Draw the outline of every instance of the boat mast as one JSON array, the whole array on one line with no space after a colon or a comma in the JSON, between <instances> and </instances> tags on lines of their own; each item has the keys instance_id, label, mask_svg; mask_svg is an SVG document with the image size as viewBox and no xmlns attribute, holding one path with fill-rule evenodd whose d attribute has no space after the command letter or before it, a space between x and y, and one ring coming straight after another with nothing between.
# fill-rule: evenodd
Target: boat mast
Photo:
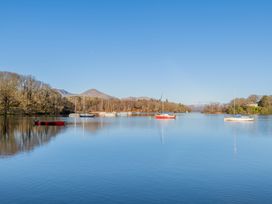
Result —
<instances>
[{"instance_id":1,"label":"boat mast","mask_svg":"<svg viewBox=\"0 0 272 204\"><path fill-rule=\"evenodd\" d=\"M77 103L76 102L76 97L75 95L74 102L74 110L75 114L77 110L76 107Z\"/></svg>"},{"instance_id":2,"label":"boat mast","mask_svg":"<svg viewBox=\"0 0 272 204\"><path fill-rule=\"evenodd\" d=\"M164 104L162 100L163 96L163 94L162 94L160 99L161 103L161 113L165 112L164 111Z\"/></svg>"},{"instance_id":3,"label":"boat mast","mask_svg":"<svg viewBox=\"0 0 272 204\"><path fill-rule=\"evenodd\" d=\"M86 109L85 100L85 94L83 97L83 112L86 113Z\"/></svg>"},{"instance_id":4,"label":"boat mast","mask_svg":"<svg viewBox=\"0 0 272 204\"><path fill-rule=\"evenodd\" d=\"M234 116L236 114L235 105L236 105L235 102L236 99L234 99Z\"/></svg>"}]
</instances>

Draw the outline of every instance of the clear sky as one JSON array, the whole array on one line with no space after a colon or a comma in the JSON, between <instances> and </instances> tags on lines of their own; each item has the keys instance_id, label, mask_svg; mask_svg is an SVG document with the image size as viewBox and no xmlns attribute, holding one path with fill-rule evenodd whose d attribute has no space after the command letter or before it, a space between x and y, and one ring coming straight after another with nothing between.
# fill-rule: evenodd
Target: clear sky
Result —
<instances>
[{"instance_id":1,"label":"clear sky","mask_svg":"<svg viewBox=\"0 0 272 204\"><path fill-rule=\"evenodd\" d=\"M51 0L0 0L0 70L11 71L26 75L30 74L54 87L66 89L71 92L80 93L90 88L94 88L118 97L135 96L147 96L160 98L162 92L169 100L185 103L227 102L235 96L245 97L251 94L272 94L272 1L257 0L253 1L249 0L157 0L92 0L87 1Z\"/></svg>"}]
</instances>

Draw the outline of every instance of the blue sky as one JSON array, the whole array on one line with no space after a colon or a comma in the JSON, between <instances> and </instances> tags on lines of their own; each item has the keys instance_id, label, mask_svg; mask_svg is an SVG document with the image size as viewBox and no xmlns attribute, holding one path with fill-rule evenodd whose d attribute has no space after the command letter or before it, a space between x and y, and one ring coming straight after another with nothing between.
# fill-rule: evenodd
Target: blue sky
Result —
<instances>
[{"instance_id":1,"label":"blue sky","mask_svg":"<svg viewBox=\"0 0 272 204\"><path fill-rule=\"evenodd\" d=\"M82 92L90 88L94 88L118 97L135 96L148 96L159 98L162 93L169 100L186 103L227 102L235 96L245 97L251 94L272 94L272 1L228 0L223 1L213 0L136 0L132 1L108 0L85 1L75 0L30 1L0 0L0 70L17 72L21 74L30 74L54 87L62 88L72 92Z\"/></svg>"}]
</instances>

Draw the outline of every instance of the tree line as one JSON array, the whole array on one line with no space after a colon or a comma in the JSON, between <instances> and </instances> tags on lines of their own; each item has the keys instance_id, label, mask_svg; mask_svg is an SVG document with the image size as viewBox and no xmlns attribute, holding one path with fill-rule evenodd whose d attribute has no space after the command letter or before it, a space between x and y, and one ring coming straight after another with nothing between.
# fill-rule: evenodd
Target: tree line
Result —
<instances>
[{"instance_id":1,"label":"tree line","mask_svg":"<svg viewBox=\"0 0 272 204\"><path fill-rule=\"evenodd\" d=\"M272 114L272 95L268 96L269 95L260 96L254 95L252 95L246 98L236 98L232 100L227 104L213 103L207 105L203 108L203 112L205 113L214 114L220 113L235 114L264 114L262 115L268 114Z\"/></svg>"},{"instance_id":2,"label":"tree line","mask_svg":"<svg viewBox=\"0 0 272 204\"><path fill-rule=\"evenodd\" d=\"M110 99L106 100L101 98L96 98L85 96L68 96L67 98L69 102L73 103L74 112L78 112L82 113L87 112L163 112L183 112L190 111L189 107L179 103L179 104L167 101L163 101L154 99L146 100L143 99L139 100L130 100Z\"/></svg>"},{"instance_id":3,"label":"tree line","mask_svg":"<svg viewBox=\"0 0 272 204\"><path fill-rule=\"evenodd\" d=\"M191 111L186 105L171 102L152 99L153 100L127 100L113 99L107 100L85 96L74 96L64 97L56 90L50 87L49 85L37 80L32 76L26 76L8 72L0 72L0 114L4 115L15 114L28 115L43 114L51 115L68 114L72 112L86 113L102 111L109 112L115 111L118 112L124 111L141 112L159 112L163 111L168 112L182 112Z\"/></svg>"},{"instance_id":4,"label":"tree line","mask_svg":"<svg viewBox=\"0 0 272 204\"><path fill-rule=\"evenodd\" d=\"M52 89L49 85L37 80L31 76L23 76L15 73L5 72L0 72L0 113L5 115L12 114L24 114L28 115L37 114L59 114L65 112L67 107L69 106L69 101L61 96L56 90Z\"/></svg>"}]
</instances>

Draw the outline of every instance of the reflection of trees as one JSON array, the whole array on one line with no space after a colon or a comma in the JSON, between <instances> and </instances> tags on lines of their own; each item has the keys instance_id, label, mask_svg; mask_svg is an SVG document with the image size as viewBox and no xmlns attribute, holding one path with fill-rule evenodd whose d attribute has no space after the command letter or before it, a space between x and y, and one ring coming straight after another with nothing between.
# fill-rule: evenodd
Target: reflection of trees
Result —
<instances>
[{"instance_id":1,"label":"reflection of trees","mask_svg":"<svg viewBox=\"0 0 272 204\"><path fill-rule=\"evenodd\" d=\"M36 146L38 146L48 142L51 138L56 136L60 131L60 127L37 127L33 126L33 120L29 118L19 118L21 119L12 118L6 117L8 118L0 118L0 155L14 155L20 152L24 151L28 151L32 150Z\"/></svg>"},{"instance_id":2,"label":"reflection of trees","mask_svg":"<svg viewBox=\"0 0 272 204\"><path fill-rule=\"evenodd\" d=\"M108 125L108 123L104 123L96 121L92 122L89 122L84 124L85 130L88 130L86 131L94 133L96 132L100 129L103 129L104 126Z\"/></svg>"}]
</instances>

